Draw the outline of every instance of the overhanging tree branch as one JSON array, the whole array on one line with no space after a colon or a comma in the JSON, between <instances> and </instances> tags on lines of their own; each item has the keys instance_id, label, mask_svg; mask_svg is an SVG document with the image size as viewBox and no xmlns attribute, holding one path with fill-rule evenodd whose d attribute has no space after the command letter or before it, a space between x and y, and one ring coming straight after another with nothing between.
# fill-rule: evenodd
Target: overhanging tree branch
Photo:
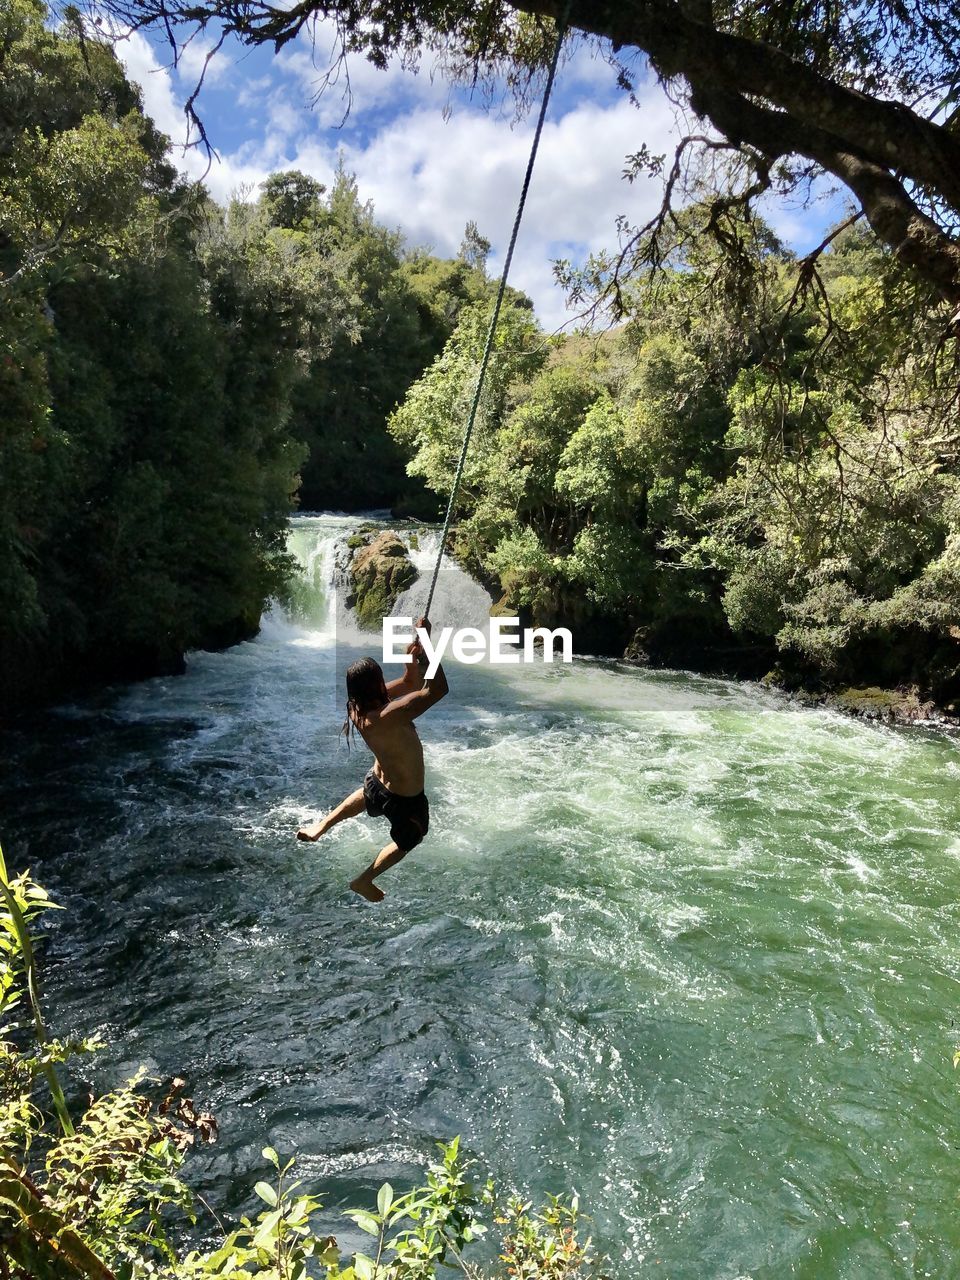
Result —
<instances>
[{"instance_id":1,"label":"overhanging tree branch","mask_svg":"<svg viewBox=\"0 0 960 1280\"><path fill-rule=\"evenodd\" d=\"M960 245L916 206L900 180L857 148L843 146L835 136L811 126L802 126L785 114L756 105L740 95L712 89L694 94L693 106L704 111L725 136L735 141L748 142L773 160L797 153L808 156L841 179L857 198L873 230L904 262L936 286L946 298L960 303Z\"/></svg>"},{"instance_id":2,"label":"overhanging tree branch","mask_svg":"<svg viewBox=\"0 0 960 1280\"><path fill-rule=\"evenodd\" d=\"M708 117L731 142L748 142L773 160L794 154L810 158L841 180L856 195L874 231L902 260L929 281L951 302L960 302L960 243L911 199L909 183L943 200L960 217L960 137L898 102L879 99L837 83L772 46L721 31L688 15L675 0L627 0L618 4L590 4L574 0L570 22L614 42L617 47L632 43L645 51L662 77L683 76L690 84L693 109ZM523 11L554 14L560 6L552 0L509 0Z\"/></svg>"},{"instance_id":3,"label":"overhanging tree branch","mask_svg":"<svg viewBox=\"0 0 960 1280\"><path fill-rule=\"evenodd\" d=\"M918 184L931 186L960 210L960 138L899 102L877 98L841 84L769 44L721 31L710 23L693 19L676 0L623 0L619 3L596 4L573 0L570 24L611 40L617 48L633 44L645 51L662 77L684 76L695 91L716 85L766 100L785 111L790 117L852 142L878 163L903 170ZM564 5L553 0L508 0L515 9L557 16Z\"/></svg>"}]
</instances>

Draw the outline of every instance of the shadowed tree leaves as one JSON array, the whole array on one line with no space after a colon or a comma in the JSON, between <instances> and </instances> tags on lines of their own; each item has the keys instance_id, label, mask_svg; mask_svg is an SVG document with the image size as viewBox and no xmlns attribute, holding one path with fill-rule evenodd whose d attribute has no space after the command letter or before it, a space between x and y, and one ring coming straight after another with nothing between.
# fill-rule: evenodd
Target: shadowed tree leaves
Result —
<instances>
[{"instance_id":1,"label":"shadowed tree leaves","mask_svg":"<svg viewBox=\"0 0 960 1280\"><path fill-rule=\"evenodd\" d=\"M226 642L254 632L264 600L284 587L286 521L301 453L285 430L306 311L280 247L260 242L256 254L218 253L200 195L179 185L163 157L167 145L146 119L111 50L68 23L57 33L45 26L45 10L27 0L14 0L2 17L0 73L0 265L0 389L4 408L0 447L1 706L19 705L84 678L114 679L178 668L185 648Z\"/></svg>"}]
</instances>

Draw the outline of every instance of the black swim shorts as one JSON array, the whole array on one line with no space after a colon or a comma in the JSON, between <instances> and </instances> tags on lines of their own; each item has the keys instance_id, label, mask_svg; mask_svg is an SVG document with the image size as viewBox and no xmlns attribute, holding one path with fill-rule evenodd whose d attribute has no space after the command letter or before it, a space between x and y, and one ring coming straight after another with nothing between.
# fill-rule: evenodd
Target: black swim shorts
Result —
<instances>
[{"instance_id":1,"label":"black swim shorts","mask_svg":"<svg viewBox=\"0 0 960 1280\"><path fill-rule=\"evenodd\" d=\"M385 816L391 824L390 829L391 838L403 852L409 852L421 842L429 827L429 804L424 791L414 796L398 795L387 789L371 768L365 778L363 789L366 812L372 816Z\"/></svg>"}]
</instances>

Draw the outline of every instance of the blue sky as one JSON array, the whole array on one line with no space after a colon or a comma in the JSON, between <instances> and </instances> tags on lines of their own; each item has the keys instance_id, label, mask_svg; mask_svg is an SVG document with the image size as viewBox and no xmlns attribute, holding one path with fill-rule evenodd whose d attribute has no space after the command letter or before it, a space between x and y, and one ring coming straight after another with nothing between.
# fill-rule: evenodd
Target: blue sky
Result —
<instances>
[{"instance_id":1,"label":"blue sky","mask_svg":"<svg viewBox=\"0 0 960 1280\"><path fill-rule=\"evenodd\" d=\"M305 36L276 55L269 49L247 51L234 44L221 50L210 65L197 106L218 155L205 180L220 201L235 193L254 195L262 179L277 169L297 168L329 183L340 155L357 176L361 197L372 200L380 220L403 231L409 241L448 256L457 252L466 222L472 218L493 245L490 270L499 272L528 154L535 119L515 120L512 102L450 88L425 61L418 75L393 65L384 73L357 56L349 64L353 104L345 121L344 82L328 86L316 102L317 86L328 63L330 45L321 26L315 48ZM642 77L637 106L617 87L614 70L585 44L573 45L558 74L510 281L533 296L540 320L551 330L571 321L562 292L554 285L551 262L559 256L576 260L616 244L615 218L624 213L634 225L645 222L661 201L659 180L623 181L624 158L645 142L653 154L668 153L688 126L651 76ZM183 103L195 84L205 47L197 41L174 71L166 47L135 33L117 47L129 75L141 85L147 110L173 141L172 159L188 174L199 177L206 167L206 156L177 147L185 135ZM840 213L843 202L826 194L809 208L772 201L765 212L781 237L799 252L813 246Z\"/></svg>"}]
</instances>

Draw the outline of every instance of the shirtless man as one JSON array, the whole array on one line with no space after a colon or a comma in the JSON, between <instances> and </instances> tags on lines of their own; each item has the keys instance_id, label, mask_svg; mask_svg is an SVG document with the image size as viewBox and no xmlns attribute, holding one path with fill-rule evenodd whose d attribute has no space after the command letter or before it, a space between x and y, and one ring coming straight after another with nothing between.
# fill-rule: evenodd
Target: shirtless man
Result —
<instances>
[{"instance_id":1,"label":"shirtless man","mask_svg":"<svg viewBox=\"0 0 960 1280\"><path fill-rule=\"evenodd\" d=\"M412 658L402 677L386 684L380 665L370 657L355 662L346 672L348 733L352 724L373 753L376 761L366 776L363 787L352 793L323 819L300 828L296 838L314 842L339 822L364 812L389 819L391 839L366 870L350 883L350 888L371 902L381 901L385 895L373 880L405 857L424 837L429 827L429 806L424 790L424 751L413 721L448 694L448 684L441 666L431 680L424 679L421 663L426 661L419 639L407 646ZM423 617L416 623L430 634L430 625Z\"/></svg>"}]
</instances>

